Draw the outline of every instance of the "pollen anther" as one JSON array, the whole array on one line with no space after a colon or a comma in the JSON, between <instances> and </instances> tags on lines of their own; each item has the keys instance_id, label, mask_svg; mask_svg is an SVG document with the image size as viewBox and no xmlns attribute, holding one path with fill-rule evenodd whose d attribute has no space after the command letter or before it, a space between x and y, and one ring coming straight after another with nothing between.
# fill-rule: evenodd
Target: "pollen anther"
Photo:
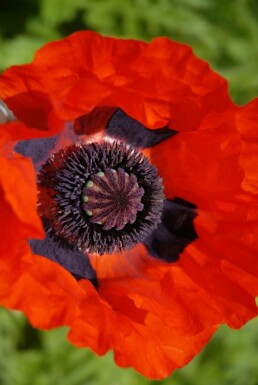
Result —
<instances>
[{"instance_id":1,"label":"pollen anther","mask_svg":"<svg viewBox=\"0 0 258 385\"><path fill-rule=\"evenodd\" d=\"M86 187L91 188L92 187L94 183L90 180L86 182Z\"/></svg>"}]
</instances>

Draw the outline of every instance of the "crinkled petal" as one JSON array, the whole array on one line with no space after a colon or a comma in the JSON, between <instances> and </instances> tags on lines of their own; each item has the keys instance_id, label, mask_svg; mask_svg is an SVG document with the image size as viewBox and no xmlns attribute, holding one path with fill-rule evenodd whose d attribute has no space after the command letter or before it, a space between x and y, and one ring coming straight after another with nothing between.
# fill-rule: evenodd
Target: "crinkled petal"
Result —
<instances>
[{"instance_id":1,"label":"crinkled petal","mask_svg":"<svg viewBox=\"0 0 258 385\"><path fill-rule=\"evenodd\" d=\"M76 33L62 40L48 44L38 51L32 64L24 66L15 66L5 71L0 80L1 96L18 117L29 125L36 126L41 129L47 129L49 125L52 131L61 125L61 122L73 120L78 117L87 113L97 106L107 106L120 107L128 114L148 127L153 128L159 128L167 125L176 130L197 130L204 116L213 112L234 108L227 92L227 82L210 69L207 63L195 57L190 48L183 44L173 42L166 38L156 38L150 44L132 40L121 40L113 38L103 37L96 33L89 31Z\"/></svg>"}]
</instances>

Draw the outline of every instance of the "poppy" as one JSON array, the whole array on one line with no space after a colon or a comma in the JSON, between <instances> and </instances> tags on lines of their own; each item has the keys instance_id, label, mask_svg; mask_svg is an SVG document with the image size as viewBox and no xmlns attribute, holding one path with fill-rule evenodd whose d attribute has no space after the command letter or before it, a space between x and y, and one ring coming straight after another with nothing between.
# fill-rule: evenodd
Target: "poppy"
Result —
<instances>
[{"instance_id":1,"label":"poppy","mask_svg":"<svg viewBox=\"0 0 258 385\"><path fill-rule=\"evenodd\" d=\"M68 339L77 347L89 347L100 356L113 348L115 362L122 367L132 367L147 377L159 379L166 377L176 368L183 366L198 353L222 323L237 329L258 314L255 299L258 293L258 266L257 262L258 240L258 162L257 99L244 107L237 107L228 96L227 82L196 57L190 48L165 38L154 39L151 43L103 37L93 32L83 31L47 45L38 51L32 63L7 69L0 77L0 96L18 119L2 126L0 137L1 218L0 303L6 307L23 311L33 326L44 330L63 325L70 327Z\"/></svg>"}]
</instances>

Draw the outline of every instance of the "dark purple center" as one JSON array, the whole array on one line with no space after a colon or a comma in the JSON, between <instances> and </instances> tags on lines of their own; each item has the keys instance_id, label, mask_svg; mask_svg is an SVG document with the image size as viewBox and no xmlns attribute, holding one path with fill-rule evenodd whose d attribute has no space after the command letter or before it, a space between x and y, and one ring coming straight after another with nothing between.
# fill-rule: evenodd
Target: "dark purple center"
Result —
<instances>
[{"instance_id":1,"label":"dark purple center","mask_svg":"<svg viewBox=\"0 0 258 385\"><path fill-rule=\"evenodd\" d=\"M67 125L66 134L73 141L73 145L53 154L54 149L59 140L59 136L19 141L15 147L15 151L32 160L38 177L39 199L39 210L46 232L45 240L34 239L29 241L33 252L57 262L78 279L87 278L97 287L98 281L95 273L91 266L86 252L109 253L116 249L120 250L130 248L142 241L151 256L169 262L176 262L187 245L198 237L193 223L197 213L196 206L177 197L171 200L164 198L161 179L157 176L157 171L137 149L148 148L155 146L162 141L172 138L177 132L166 127L155 130L151 130L136 121L118 108L105 127L105 135L119 141L111 143L80 145L80 134L87 138L94 124L95 115L88 114L78 118L80 132ZM108 170L116 170L119 174L119 169L123 170L121 179L112 182L108 176ZM103 179L112 193L93 182L94 176L100 176L104 173ZM91 193L85 194L85 184L90 180L95 184L90 188ZM129 192L125 185L129 183L135 184ZM85 203L98 204L95 208L85 205ZM96 197L97 190L106 196ZM88 215L86 211L92 211L92 215ZM102 213L102 218L96 215ZM140 197L143 188L144 194ZM124 227L118 230L123 223ZM113 226L104 230L109 225Z\"/></svg>"},{"instance_id":2,"label":"dark purple center","mask_svg":"<svg viewBox=\"0 0 258 385\"><path fill-rule=\"evenodd\" d=\"M115 250L129 249L145 239L160 223L163 207L164 198L162 180L157 174L157 170L142 153L124 143L115 141L116 142L91 143L87 145L76 145L68 147L52 155L42 167L39 173L38 181L39 199L39 211L47 232L62 243L66 243L76 250L80 250L102 254L111 253Z\"/></svg>"},{"instance_id":3,"label":"dark purple center","mask_svg":"<svg viewBox=\"0 0 258 385\"><path fill-rule=\"evenodd\" d=\"M102 226L103 230L109 230L114 227L117 230L122 230L127 223L133 224L136 220L138 211L142 211L144 207L141 201L142 197L144 194L144 189L138 185L137 178L134 174L127 174L121 167L116 170L111 168L107 168L103 171L100 171L96 174L92 175L90 179L86 182L83 192L82 199L84 203L83 207L91 222L96 223Z\"/></svg>"}]
</instances>

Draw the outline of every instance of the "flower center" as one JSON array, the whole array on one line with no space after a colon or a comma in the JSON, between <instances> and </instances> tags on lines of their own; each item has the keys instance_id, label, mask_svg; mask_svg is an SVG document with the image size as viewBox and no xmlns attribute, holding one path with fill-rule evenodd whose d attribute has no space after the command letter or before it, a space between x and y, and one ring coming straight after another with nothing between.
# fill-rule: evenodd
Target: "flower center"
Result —
<instances>
[{"instance_id":1,"label":"flower center","mask_svg":"<svg viewBox=\"0 0 258 385\"><path fill-rule=\"evenodd\" d=\"M157 227L161 217L164 199L162 182L155 168L143 154L121 142L105 142L101 144L95 143L84 145L72 145L52 155L42 167L38 176L39 206L39 212L46 230L50 235L69 248L102 254L131 248L146 238Z\"/></svg>"},{"instance_id":2,"label":"flower center","mask_svg":"<svg viewBox=\"0 0 258 385\"><path fill-rule=\"evenodd\" d=\"M90 179L86 182L83 192L82 199L84 203L83 207L91 222L101 225L104 230L109 230L114 227L117 230L122 230L127 223L133 224L136 220L138 211L142 211L144 207L140 200L144 194L144 189L138 185L136 176L132 173L130 175L121 168L117 170L111 168L107 168L104 171L100 171L96 174L92 175Z\"/></svg>"}]
</instances>

